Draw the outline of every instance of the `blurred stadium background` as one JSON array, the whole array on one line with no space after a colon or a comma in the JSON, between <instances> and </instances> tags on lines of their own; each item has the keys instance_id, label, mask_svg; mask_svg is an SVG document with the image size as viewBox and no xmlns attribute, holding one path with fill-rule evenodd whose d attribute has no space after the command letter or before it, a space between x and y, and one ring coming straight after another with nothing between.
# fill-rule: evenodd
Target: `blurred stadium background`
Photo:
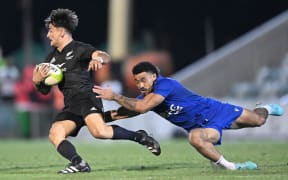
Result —
<instances>
[{"instance_id":1,"label":"blurred stadium background","mask_svg":"<svg viewBox=\"0 0 288 180\"><path fill-rule=\"evenodd\" d=\"M179 80L192 90L200 94L251 108L258 102L266 103L273 102L281 103L288 112L288 1L283 0L265 1L254 0L231 1L225 0L183 1L179 2L159 0L155 1L149 0L88 0L84 2L64 0L60 1L52 0L41 1L31 0L9 0L1 3L0 10L1 23L0 40L0 138L12 138L35 139L47 137L51 119L63 105L61 96L55 87L49 96L42 96L36 92L31 81L31 72L33 65L42 62L50 48L47 39L43 21L52 9L59 8L68 8L76 11L80 19L79 26L74 35L74 39L90 43L96 47L107 51L111 54L113 62L95 74L95 82L104 86L109 85L128 96L134 96L138 93L134 87L130 72L132 65L142 60L150 60L159 66L163 75L173 77ZM145 129L158 139L167 139L185 136L184 132L153 113L148 113L138 117L117 122L130 129ZM224 133L224 138L231 139L277 139L286 140L288 135L285 129L288 125L286 113L283 117L275 119L271 118L264 127ZM113 109L119 107L116 103L104 101L105 110ZM77 138L88 140L92 138L85 128Z\"/></svg>"}]
</instances>

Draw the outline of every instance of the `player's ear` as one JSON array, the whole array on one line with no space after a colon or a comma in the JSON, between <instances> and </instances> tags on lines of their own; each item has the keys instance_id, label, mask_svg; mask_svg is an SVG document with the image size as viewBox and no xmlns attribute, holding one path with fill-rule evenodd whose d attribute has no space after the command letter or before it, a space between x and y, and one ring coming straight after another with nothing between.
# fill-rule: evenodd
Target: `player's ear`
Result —
<instances>
[{"instance_id":1,"label":"player's ear","mask_svg":"<svg viewBox=\"0 0 288 180\"><path fill-rule=\"evenodd\" d=\"M157 77L156 73L153 73L152 76L153 80L156 80L157 78Z\"/></svg>"},{"instance_id":2,"label":"player's ear","mask_svg":"<svg viewBox=\"0 0 288 180\"><path fill-rule=\"evenodd\" d=\"M61 28L61 34L60 34L62 38L64 37L65 33L65 29L63 28Z\"/></svg>"}]
</instances>

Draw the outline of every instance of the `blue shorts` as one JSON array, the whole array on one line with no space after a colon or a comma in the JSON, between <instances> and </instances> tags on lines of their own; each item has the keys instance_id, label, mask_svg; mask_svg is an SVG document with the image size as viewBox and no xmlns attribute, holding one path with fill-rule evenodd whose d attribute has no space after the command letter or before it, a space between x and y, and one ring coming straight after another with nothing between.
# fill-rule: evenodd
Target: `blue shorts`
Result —
<instances>
[{"instance_id":1,"label":"blue shorts","mask_svg":"<svg viewBox=\"0 0 288 180\"><path fill-rule=\"evenodd\" d=\"M220 145L221 144L222 136L222 130L225 129L230 129L232 123L240 117L243 111L243 108L241 107L229 104L223 104L215 113L214 115L207 116L208 121L204 126L203 128L212 128L217 130L220 134L220 138L216 145Z\"/></svg>"},{"instance_id":2,"label":"blue shorts","mask_svg":"<svg viewBox=\"0 0 288 180\"><path fill-rule=\"evenodd\" d=\"M185 129L189 132L193 129L198 128L212 128L216 130L220 133L220 138L218 142L214 144L216 145L220 145L221 144L222 136L222 130L225 129L230 129L232 123L240 117L243 111L243 107L233 105L228 103L224 103L217 101L213 101L213 103L209 105L209 109L206 113L201 113L201 115L197 120L197 121L195 125L195 117L194 120L190 120L192 126L188 127L182 127Z\"/></svg>"}]
</instances>

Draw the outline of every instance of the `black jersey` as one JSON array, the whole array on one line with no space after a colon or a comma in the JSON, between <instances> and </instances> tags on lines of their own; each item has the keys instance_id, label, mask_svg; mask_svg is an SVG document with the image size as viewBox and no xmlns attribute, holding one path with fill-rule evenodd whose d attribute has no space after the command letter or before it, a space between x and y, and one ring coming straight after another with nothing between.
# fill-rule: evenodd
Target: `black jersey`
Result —
<instances>
[{"instance_id":1,"label":"black jersey","mask_svg":"<svg viewBox=\"0 0 288 180\"><path fill-rule=\"evenodd\" d=\"M70 101L73 96L87 92L92 91L93 84L92 79L92 72L87 71L89 63L91 59L92 54L96 49L92 45L86 44L82 42L77 41L73 41L64 47L60 53L55 47L48 55L46 61L47 62L54 64L61 68L63 72L63 80L57 85L62 92L64 96L64 102L66 106Z\"/></svg>"}]
</instances>

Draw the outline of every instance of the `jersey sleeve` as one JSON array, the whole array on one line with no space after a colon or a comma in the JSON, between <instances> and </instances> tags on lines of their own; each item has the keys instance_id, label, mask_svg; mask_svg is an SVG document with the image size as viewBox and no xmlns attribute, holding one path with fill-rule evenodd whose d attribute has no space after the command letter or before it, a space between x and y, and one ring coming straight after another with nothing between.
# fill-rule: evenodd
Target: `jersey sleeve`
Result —
<instances>
[{"instance_id":1,"label":"jersey sleeve","mask_svg":"<svg viewBox=\"0 0 288 180\"><path fill-rule=\"evenodd\" d=\"M153 93L158 94L166 98L172 91L173 90L173 86L171 82L167 79L163 79L161 80L160 80L155 83Z\"/></svg>"},{"instance_id":2,"label":"jersey sleeve","mask_svg":"<svg viewBox=\"0 0 288 180\"><path fill-rule=\"evenodd\" d=\"M93 52L97 50L96 48L89 44L82 43L81 49L82 53L81 56L81 60L89 62L91 60L92 54Z\"/></svg>"},{"instance_id":3,"label":"jersey sleeve","mask_svg":"<svg viewBox=\"0 0 288 180\"><path fill-rule=\"evenodd\" d=\"M35 84L36 89L42 94L47 95L51 90L51 86L48 86L43 83L45 82L40 82L39 84Z\"/></svg>"}]
</instances>

